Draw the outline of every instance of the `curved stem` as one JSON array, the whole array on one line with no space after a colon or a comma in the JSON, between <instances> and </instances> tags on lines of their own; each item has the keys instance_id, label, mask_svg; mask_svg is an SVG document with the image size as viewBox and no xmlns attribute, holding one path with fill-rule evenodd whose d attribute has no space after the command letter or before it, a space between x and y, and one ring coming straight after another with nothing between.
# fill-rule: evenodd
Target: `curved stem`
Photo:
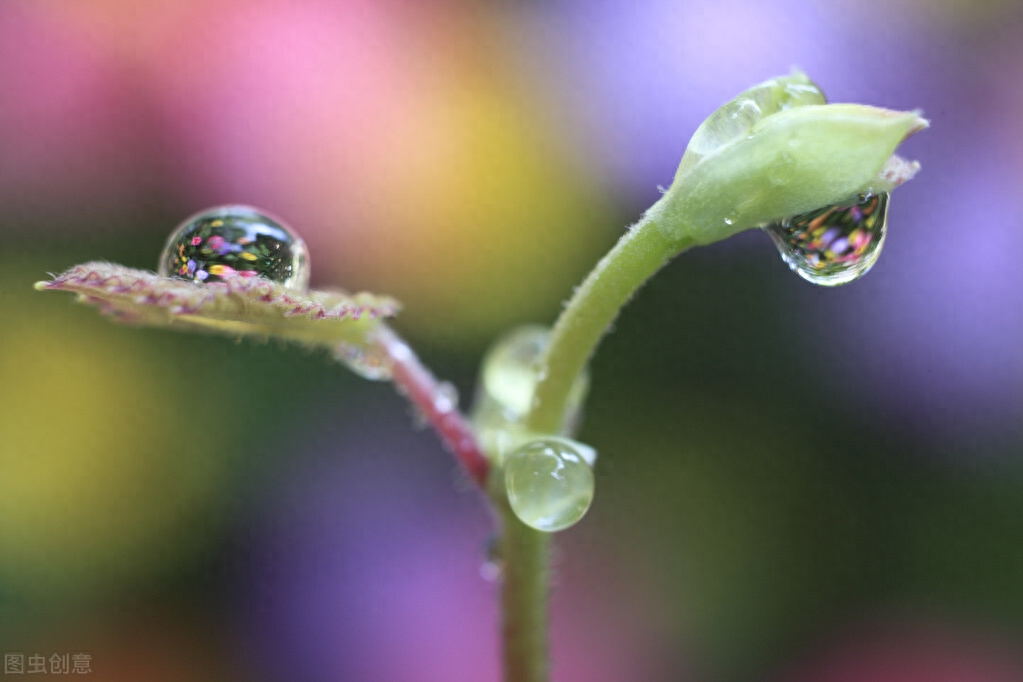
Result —
<instances>
[{"instance_id":1,"label":"curved stem","mask_svg":"<svg viewBox=\"0 0 1023 682\"><path fill-rule=\"evenodd\" d=\"M533 407L527 418L527 426L532 430L543 433L557 433L561 429L570 392L577 379L620 310L643 284L676 254L693 245L692 240L676 241L668 239L657 226L657 203L619 241L599 263L577 290L553 328L544 363L544 370L535 392Z\"/></svg>"},{"instance_id":2,"label":"curved stem","mask_svg":"<svg viewBox=\"0 0 1023 682\"><path fill-rule=\"evenodd\" d=\"M458 409L457 401L442 385L422 363L408 344L388 325L381 323L369 334L369 341L386 358L390 366L393 384L406 396L428 421L458 462L474 481L483 488L486 484L489 467L489 462L480 449L474 433L467 420Z\"/></svg>"},{"instance_id":3,"label":"curved stem","mask_svg":"<svg viewBox=\"0 0 1023 682\"><path fill-rule=\"evenodd\" d=\"M544 371L536 390L533 406L525 423L536 432L559 433L562 425L571 388L619 311L639 288L673 256L691 244L669 241L656 226L656 210L650 209L597 265L577 291L555 324L544 362ZM512 512L504 491L503 477L498 470L489 482L490 496L501 516L503 528L501 552L504 567L502 590L502 633L505 681L510 682L546 682L548 678L548 620L547 616L549 535L524 525ZM367 335L367 340L390 364L393 382L424 415L464 469L481 486L488 485L489 462L480 449L470 425L451 398L405 342L383 322Z\"/></svg>"},{"instance_id":4,"label":"curved stem","mask_svg":"<svg viewBox=\"0 0 1023 682\"><path fill-rule=\"evenodd\" d=\"M529 429L542 433L558 433L562 430L571 390L597 346L620 310L643 284L676 254L692 245L691 241L673 241L664 236L656 224L658 212L655 204L598 264L578 289L554 326L545 357L543 370L526 423ZM500 510L504 524L503 542L504 580L502 589L504 660L504 679L508 682L545 682L549 679L547 630L548 569L550 536L521 524L508 505L502 481L492 481L491 496Z\"/></svg>"}]
</instances>

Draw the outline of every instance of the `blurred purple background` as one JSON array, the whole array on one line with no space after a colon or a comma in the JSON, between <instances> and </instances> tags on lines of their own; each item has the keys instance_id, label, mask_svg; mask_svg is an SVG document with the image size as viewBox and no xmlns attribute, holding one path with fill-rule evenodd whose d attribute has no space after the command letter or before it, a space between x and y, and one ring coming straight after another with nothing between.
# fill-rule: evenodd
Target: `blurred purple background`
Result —
<instances>
[{"instance_id":1,"label":"blurred purple background","mask_svg":"<svg viewBox=\"0 0 1023 682\"><path fill-rule=\"evenodd\" d=\"M29 284L76 262L102 258L150 269L175 222L209 205L247 202L285 217L310 244L314 285L389 292L406 304L397 326L469 397L486 343L508 326L552 320L574 284L670 181L691 132L721 103L754 83L799 67L821 85L831 100L924 110L933 127L903 146L924 170L893 197L885 254L867 278L837 290L816 289L789 273L765 236L752 233L680 258L637 297L596 360L584 439L600 451L596 505L584 523L559 538L554 606L555 669L558 680L782 679L803 682L911 682L954 669L954 682L1018 680L1023 608L1023 273L1014 262L1023 228L1023 9L1009 0L857 2L491 1L243 0L6 0L0 7L0 554L0 651L93 650L97 679L382 680L497 679L496 586L479 576L491 522L431 434L414 431L402 402L385 386L363 384L316 353L115 327L63 298L31 292Z\"/></svg>"}]
</instances>

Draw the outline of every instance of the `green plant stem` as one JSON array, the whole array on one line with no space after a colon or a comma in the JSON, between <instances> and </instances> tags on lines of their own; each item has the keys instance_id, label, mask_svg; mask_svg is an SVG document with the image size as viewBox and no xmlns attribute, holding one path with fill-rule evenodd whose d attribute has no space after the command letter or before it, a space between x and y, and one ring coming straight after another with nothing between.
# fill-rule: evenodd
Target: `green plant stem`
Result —
<instances>
[{"instance_id":1,"label":"green plant stem","mask_svg":"<svg viewBox=\"0 0 1023 682\"><path fill-rule=\"evenodd\" d=\"M527 427L539 433L557 433L561 430L571 389L601 340L621 309L642 285L675 255L695 244L691 239L671 240L657 227L660 204L655 204L618 242L598 264L575 293L554 326L544 362L544 369L536 390L532 409L527 418Z\"/></svg>"},{"instance_id":2,"label":"green plant stem","mask_svg":"<svg viewBox=\"0 0 1023 682\"><path fill-rule=\"evenodd\" d=\"M691 240L674 241L667 238L657 226L656 204L615 246L598 264L578 289L554 326L544 363L542 378L537 387L532 408L526 420L527 427L539 433L561 433L571 389L619 311L642 285L676 254L692 245ZM503 616L504 678L507 682L545 682L549 679L547 598L548 590L549 535L526 526L519 521L508 505L504 491L503 479L499 470L491 482L491 496L501 513L503 524L502 553L504 572L502 599Z\"/></svg>"},{"instance_id":3,"label":"green plant stem","mask_svg":"<svg viewBox=\"0 0 1023 682\"><path fill-rule=\"evenodd\" d=\"M504 676L505 682L546 682L548 678L548 620L547 615L549 535L535 530L523 524L510 508L505 492L502 472L498 470L491 478L491 496L500 515L502 531L499 549L502 564L501 625Z\"/></svg>"}]
</instances>

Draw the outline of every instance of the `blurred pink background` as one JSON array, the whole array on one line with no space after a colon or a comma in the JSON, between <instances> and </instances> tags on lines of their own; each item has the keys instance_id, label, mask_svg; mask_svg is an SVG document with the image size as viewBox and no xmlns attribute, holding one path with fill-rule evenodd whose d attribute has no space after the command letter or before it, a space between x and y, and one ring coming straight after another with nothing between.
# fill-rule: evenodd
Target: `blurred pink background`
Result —
<instances>
[{"instance_id":1,"label":"blurred pink background","mask_svg":"<svg viewBox=\"0 0 1023 682\"><path fill-rule=\"evenodd\" d=\"M511 325L550 321L585 272L670 181L692 130L718 105L755 82L801 67L835 100L923 110L933 127L903 148L924 170L893 198L885 255L865 280L837 290L815 289L788 273L765 236L751 233L680 260L647 288L621 320L593 369L594 391L581 437L601 451L596 502L589 518L558 541L553 611L556 680L778 680L784 682L1006 682L1023 679L1023 418L1023 270L1014 262L1023 230L1023 7L1005 1L724 2L304 0L6 0L0 7L0 626L0 652L90 650L97 680L497 680L496 586L479 576L490 521L480 500L463 488L432 434L413 431L404 407L386 386L362 384L318 355L290 349L119 328L57 296L34 294L29 284L76 262L105 258L148 269L177 221L209 205L247 202L284 217L311 246L314 285L381 291L404 301L397 325L468 398L485 344Z\"/></svg>"}]
</instances>

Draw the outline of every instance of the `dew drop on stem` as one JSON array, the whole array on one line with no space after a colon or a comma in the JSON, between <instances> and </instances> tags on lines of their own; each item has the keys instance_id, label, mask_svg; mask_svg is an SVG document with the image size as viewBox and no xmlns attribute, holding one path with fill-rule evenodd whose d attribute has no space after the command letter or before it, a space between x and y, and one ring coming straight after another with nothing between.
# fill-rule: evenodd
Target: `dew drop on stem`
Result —
<instances>
[{"instance_id":1,"label":"dew drop on stem","mask_svg":"<svg viewBox=\"0 0 1023 682\"><path fill-rule=\"evenodd\" d=\"M595 481L591 465L580 451L568 439L549 437L527 443L511 453L504 463L505 486L510 506L517 517L525 524L541 531L552 532L563 530L577 523L587 511L594 496Z\"/></svg>"},{"instance_id":2,"label":"dew drop on stem","mask_svg":"<svg viewBox=\"0 0 1023 682\"><path fill-rule=\"evenodd\" d=\"M365 379L376 381L390 380L393 374L391 359L381 350L376 347L351 343L341 342L334 347L333 356L340 362L357 375ZM423 426L427 419L423 416Z\"/></svg>"},{"instance_id":3,"label":"dew drop on stem","mask_svg":"<svg viewBox=\"0 0 1023 682\"><path fill-rule=\"evenodd\" d=\"M501 538L499 534L495 532L488 535L483 544L483 552L484 560L480 567L480 574L483 579L488 582L494 582L502 577L504 560L501 551Z\"/></svg>"}]
</instances>

